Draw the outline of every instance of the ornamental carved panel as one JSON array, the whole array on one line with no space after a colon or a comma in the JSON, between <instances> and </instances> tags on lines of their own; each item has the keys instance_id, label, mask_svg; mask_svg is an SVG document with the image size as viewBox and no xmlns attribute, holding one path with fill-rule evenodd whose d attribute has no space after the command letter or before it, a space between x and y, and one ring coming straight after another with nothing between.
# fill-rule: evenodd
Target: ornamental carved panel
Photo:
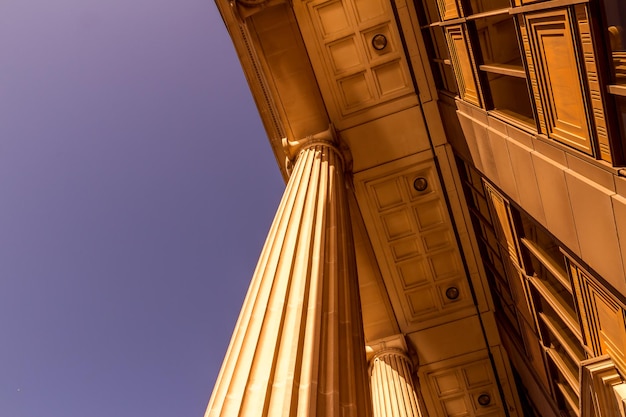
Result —
<instances>
[{"instance_id":1,"label":"ornamental carved panel","mask_svg":"<svg viewBox=\"0 0 626 417\"><path fill-rule=\"evenodd\" d=\"M459 6L455 0L437 0L439 12L442 20L448 20L458 18L460 17L460 13Z\"/></svg>"},{"instance_id":2,"label":"ornamental carved panel","mask_svg":"<svg viewBox=\"0 0 626 417\"><path fill-rule=\"evenodd\" d=\"M583 60L589 91L591 112L595 126L595 133L598 145L598 149L600 158L608 162L612 162L605 112L603 101L603 92L601 86L596 59L591 30L591 26L589 18L589 11L586 5L581 4L574 7Z\"/></svg>"},{"instance_id":3,"label":"ornamental carved panel","mask_svg":"<svg viewBox=\"0 0 626 417\"><path fill-rule=\"evenodd\" d=\"M590 155L594 153L591 141L591 131L587 114L586 94L579 64L574 35L574 29L568 9L559 9L525 15L520 24L526 57L531 77L531 84L540 122L540 130L550 138L570 146Z\"/></svg>"},{"instance_id":4,"label":"ornamental carved panel","mask_svg":"<svg viewBox=\"0 0 626 417\"><path fill-rule=\"evenodd\" d=\"M445 29L449 47L450 55L454 71L456 76L459 93L462 99L477 106L481 106L481 99L479 91L477 75L474 70L475 66L472 57L473 56L471 45L468 40L467 32L464 26L460 25L448 26Z\"/></svg>"},{"instance_id":5,"label":"ornamental carved panel","mask_svg":"<svg viewBox=\"0 0 626 417\"><path fill-rule=\"evenodd\" d=\"M596 356L608 354L622 372L626 372L626 308L608 290L594 280L580 267L570 260L570 272L573 278L574 286L578 300L583 332L585 337L585 343L589 350Z\"/></svg>"},{"instance_id":6,"label":"ornamental carved panel","mask_svg":"<svg viewBox=\"0 0 626 417\"><path fill-rule=\"evenodd\" d=\"M368 207L364 217L379 263L384 271L383 275L395 309L400 315L402 331L410 331L450 320L450 315L458 313L466 314L466 309L472 306L472 298L443 193L433 163L428 161L418 164L412 164L403 169L394 169L392 164L360 173L355 176L358 189L357 194L361 207Z\"/></svg>"},{"instance_id":7,"label":"ornamental carved panel","mask_svg":"<svg viewBox=\"0 0 626 417\"><path fill-rule=\"evenodd\" d=\"M493 417L506 416L496 384L496 380L490 362L488 358L478 359L473 357L473 361L446 367L443 369L424 372L420 379L424 378L429 395L427 399L436 415L453 417L460 416L472 417L485 416Z\"/></svg>"},{"instance_id":8,"label":"ornamental carved panel","mask_svg":"<svg viewBox=\"0 0 626 417\"><path fill-rule=\"evenodd\" d=\"M335 104L329 109L338 128L345 127L344 121L373 108L379 108L415 93L391 5L386 0L311 0L295 2L294 7L298 21L302 26L302 33L323 92L326 96L327 104Z\"/></svg>"}]
</instances>

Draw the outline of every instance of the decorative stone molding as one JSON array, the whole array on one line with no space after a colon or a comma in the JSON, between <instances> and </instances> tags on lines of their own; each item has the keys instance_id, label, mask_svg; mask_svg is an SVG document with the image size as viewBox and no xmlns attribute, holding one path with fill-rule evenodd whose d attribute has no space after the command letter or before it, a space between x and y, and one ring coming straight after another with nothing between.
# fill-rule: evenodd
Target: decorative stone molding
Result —
<instances>
[{"instance_id":1,"label":"decorative stone molding","mask_svg":"<svg viewBox=\"0 0 626 417\"><path fill-rule=\"evenodd\" d=\"M247 18L264 9L270 7L281 4L287 2L284 0L231 0L230 4L236 12L243 23Z\"/></svg>"},{"instance_id":2,"label":"decorative stone molding","mask_svg":"<svg viewBox=\"0 0 626 417\"><path fill-rule=\"evenodd\" d=\"M333 126L329 125L328 129L323 131L298 140L289 140L287 137L282 139L283 147L288 159L293 161L303 149L320 144L329 147L337 152L341 157L341 154L337 148L338 143L335 131Z\"/></svg>"},{"instance_id":3,"label":"decorative stone molding","mask_svg":"<svg viewBox=\"0 0 626 417\"><path fill-rule=\"evenodd\" d=\"M598 357L581 362L581 387L580 406L581 416L610 417L626 417L626 384L611 359L608 355Z\"/></svg>"},{"instance_id":4,"label":"decorative stone molding","mask_svg":"<svg viewBox=\"0 0 626 417\"><path fill-rule=\"evenodd\" d=\"M617 401L618 410L620 417L626 417L626 384L624 383L617 385L613 386L613 390Z\"/></svg>"},{"instance_id":5,"label":"decorative stone molding","mask_svg":"<svg viewBox=\"0 0 626 417\"><path fill-rule=\"evenodd\" d=\"M399 352L409 359L408 348L405 337L401 334L391 336L368 343L366 347L366 355L371 367L372 361L377 357L383 355L387 352Z\"/></svg>"},{"instance_id":6,"label":"decorative stone molding","mask_svg":"<svg viewBox=\"0 0 626 417\"><path fill-rule=\"evenodd\" d=\"M341 160L345 172L350 172L352 165L352 157L349 148L342 142L338 138L334 127L331 123L326 130L306 137L298 140L289 140L287 137L282 139L283 150L286 156L285 163L285 167L290 176L295 161L303 150L313 146L320 145L324 146L335 153Z\"/></svg>"}]
</instances>

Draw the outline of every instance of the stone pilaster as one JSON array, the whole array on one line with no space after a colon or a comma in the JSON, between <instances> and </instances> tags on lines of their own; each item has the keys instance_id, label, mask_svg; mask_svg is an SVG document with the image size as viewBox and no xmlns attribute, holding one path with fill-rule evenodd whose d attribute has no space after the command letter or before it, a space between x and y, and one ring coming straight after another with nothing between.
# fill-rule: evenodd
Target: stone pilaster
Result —
<instances>
[{"instance_id":1,"label":"stone pilaster","mask_svg":"<svg viewBox=\"0 0 626 417\"><path fill-rule=\"evenodd\" d=\"M371 415L361 313L360 309L352 233L350 223L342 158L332 141L332 135L325 133L291 145L296 147L297 159L255 272L205 416L210 417L314 416L337 417L366 417Z\"/></svg>"},{"instance_id":2,"label":"stone pilaster","mask_svg":"<svg viewBox=\"0 0 626 417\"><path fill-rule=\"evenodd\" d=\"M368 352L373 411L373 417L422 417L414 383L412 378L413 368L412 362L408 355L406 343L402 334L367 345Z\"/></svg>"}]
</instances>

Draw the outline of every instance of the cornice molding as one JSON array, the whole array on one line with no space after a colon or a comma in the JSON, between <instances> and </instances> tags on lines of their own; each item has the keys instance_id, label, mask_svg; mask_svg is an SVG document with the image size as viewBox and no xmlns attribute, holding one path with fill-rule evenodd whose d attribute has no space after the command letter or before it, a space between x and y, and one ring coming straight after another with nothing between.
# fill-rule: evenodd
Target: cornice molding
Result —
<instances>
[{"instance_id":1,"label":"cornice molding","mask_svg":"<svg viewBox=\"0 0 626 417\"><path fill-rule=\"evenodd\" d=\"M280 113L274 101L270 86L265 77L262 66L254 46L245 20L239 12L240 6L233 1L223 0L216 0L216 4L235 47L245 76L249 85L277 161L285 180L289 177L282 162L284 157L281 139L287 135ZM263 8L283 2L283 1L269 0L264 2Z\"/></svg>"},{"instance_id":2,"label":"cornice molding","mask_svg":"<svg viewBox=\"0 0 626 417\"><path fill-rule=\"evenodd\" d=\"M284 3L288 3L286 0L231 0L230 3L233 9L237 13L239 18L241 22L245 22L245 19L255 14L268 7L270 7Z\"/></svg>"}]
</instances>

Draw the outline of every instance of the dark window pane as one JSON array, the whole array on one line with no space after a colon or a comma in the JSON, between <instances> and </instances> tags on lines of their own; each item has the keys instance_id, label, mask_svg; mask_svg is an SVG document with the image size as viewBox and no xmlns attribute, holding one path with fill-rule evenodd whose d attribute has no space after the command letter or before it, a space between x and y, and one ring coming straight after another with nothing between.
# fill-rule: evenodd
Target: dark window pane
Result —
<instances>
[{"instance_id":1,"label":"dark window pane","mask_svg":"<svg viewBox=\"0 0 626 417\"><path fill-rule=\"evenodd\" d=\"M423 24L428 24L433 23L441 21L440 20L437 7L436 0L423 0L417 3L416 5L418 9L418 14L426 20Z\"/></svg>"},{"instance_id":2,"label":"dark window pane","mask_svg":"<svg viewBox=\"0 0 626 417\"><path fill-rule=\"evenodd\" d=\"M433 43L434 49L435 57L439 59L448 59L448 53L447 44L443 32L442 28L438 27L430 28L431 38Z\"/></svg>"},{"instance_id":3,"label":"dark window pane","mask_svg":"<svg viewBox=\"0 0 626 417\"><path fill-rule=\"evenodd\" d=\"M483 63L487 64L498 63L496 64L514 65L522 67L521 53L520 53L514 20L507 14L474 20L475 24Z\"/></svg>"},{"instance_id":4,"label":"dark window pane","mask_svg":"<svg viewBox=\"0 0 626 417\"><path fill-rule=\"evenodd\" d=\"M607 30L607 34L612 52L613 64L615 71L615 82L619 84L626 84L626 2L623 0L605 0L604 3L606 15Z\"/></svg>"},{"instance_id":5,"label":"dark window pane","mask_svg":"<svg viewBox=\"0 0 626 417\"><path fill-rule=\"evenodd\" d=\"M441 69L444 86L444 89L455 94L458 94L458 90L456 85L456 81L454 75L451 65L441 64Z\"/></svg>"},{"instance_id":6,"label":"dark window pane","mask_svg":"<svg viewBox=\"0 0 626 417\"><path fill-rule=\"evenodd\" d=\"M511 115L528 123L534 124L533 120L534 118L527 85L526 79L508 76L495 73L488 73L487 78L493 103L494 110L498 110Z\"/></svg>"},{"instance_id":7,"label":"dark window pane","mask_svg":"<svg viewBox=\"0 0 626 417\"><path fill-rule=\"evenodd\" d=\"M619 119L619 123L621 128L622 137L626 139L626 97L620 96L615 96L616 103L617 103Z\"/></svg>"}]
</instances>

